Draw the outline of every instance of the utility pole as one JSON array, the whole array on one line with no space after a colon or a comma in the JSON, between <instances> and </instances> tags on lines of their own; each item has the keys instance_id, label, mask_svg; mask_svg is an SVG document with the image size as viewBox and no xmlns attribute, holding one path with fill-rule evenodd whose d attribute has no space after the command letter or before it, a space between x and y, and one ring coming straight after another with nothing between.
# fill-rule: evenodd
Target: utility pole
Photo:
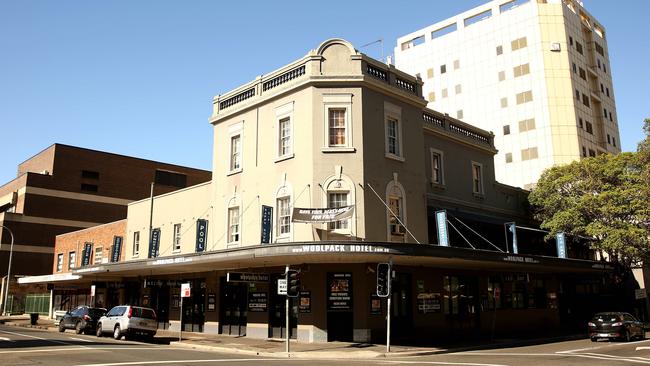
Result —
<instances>
[{"instance_id":1,"label":"utility pole","mask_svg":"<svg viewBox=\"0 0 650 366\"><path fill-rule=\"evenodd\" d=\"M154 199L154 187L155 183L153 182L151 183L150 196L150 211L149 230L149 234L148 238L149 246L151 246L152 240L152 233L153 227L152 229L153 213L154 207L153 203ZM148 249L151 250L151 248Z\"/></svg>"},{"instance_id":2,"label":"utility pole","mask_svg":"<svg viewBox=\"0 0 650 366\"><path fill-rule=\"evenodd\" d=\"M8 296L10 285L10 280L12 260L13 249L14 241L14 236L11 230L7 227L3 225L0 225L2 228L7 230L11 236L10 253L8 265L7 280L7 282L4 295L3 306L3 315L7 315L6 311L7 307ZM0 246L1 244L1 236L0 238Z\"/></svg>"},{"instance_id":3,"label":"utility pole","mask_svg":"<svg viewBox=\"0 0 650 366\"><path fill-rule=\"evenodd\" d=\"M286 349L287 357L289 357L290 347L290 316L289 314L290 310L289 305L290 307L290 299L287 292L287 294L285 294L285 312L286 334ZM287 286L288 288L288 283L289 265L287 265L285 269L285 277L287 281Z\"/></svg>"}]
</instances>

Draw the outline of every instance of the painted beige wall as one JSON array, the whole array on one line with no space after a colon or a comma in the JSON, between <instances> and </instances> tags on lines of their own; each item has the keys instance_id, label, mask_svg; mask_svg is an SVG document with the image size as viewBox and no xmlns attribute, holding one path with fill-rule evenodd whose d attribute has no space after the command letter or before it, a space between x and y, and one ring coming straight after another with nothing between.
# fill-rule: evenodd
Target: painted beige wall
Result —
<instances>
[{"instance_id":1,"label":"painted beige wall","mask_svg":"<svg viewBox=\"0 0 650 366\"><path fill-rule=\"evenodd\" d=\"M210 202L210 196L212 188L212 182L207 182L170 193L154 197L152 228L161 228L159 251L159 256L167 256L182 253L195 253L196 235L196 219L205 219L209 221L208 228L208 241L212 233L215 220L212 220L213 214ZM125 260L144 259L148 258L149 240L149 223L151 203L150 199L144 199L128 205L127 218L127 228L125 244ZM173 247L173 230L174 224L181 224L181 250L174 252ZM133 240L135 231L140 231L140 248L138 256L133 254Z\"/></svg>"}]
</instances>

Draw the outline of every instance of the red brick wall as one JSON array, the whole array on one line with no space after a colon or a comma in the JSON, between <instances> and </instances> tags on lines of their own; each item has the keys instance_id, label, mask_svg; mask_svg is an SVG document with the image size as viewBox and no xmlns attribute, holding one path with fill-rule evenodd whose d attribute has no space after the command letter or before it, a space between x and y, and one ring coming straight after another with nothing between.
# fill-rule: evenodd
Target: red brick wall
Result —
<instances>
[{"instance_id":1,"label":"red brick wall","mask_svg":"<svg viewBox=\"0 0 650 366\"><path fill-rule=\"evenodd\" d=\"M50 175L53 174L54 165L55 143L30 158L26 160L18 166L18 176L25 173L29 172L36 173L40 173L46 170L48 171Z\"/></svg>"},{"instance_id":2,"label":"red brick wall","mask_svg":"<svg viewBox=\"0 0 650 366\"><path fill-rule=\"evenodd\" d=\"M69 252L76 251L76 261L75 268L79 268L81 264L84 245L87 241L93 243L93 250L90 263L94 265L95 248L100 246L103 247L103 258L107 258L110 262L111 249L113 242L114 236L122 236L123 240L120 261L124 261L124 254L126 250L124 246L126 243L126 227L127 219L122 220L86 229L68 233L56 236L55 243L54 256L52 264L52 273L62 273L69 272L69 265L68 260ZM63 254L63 266L62 271L57 272L57 260L58 254Z\"/></svg>"}]
</instances>

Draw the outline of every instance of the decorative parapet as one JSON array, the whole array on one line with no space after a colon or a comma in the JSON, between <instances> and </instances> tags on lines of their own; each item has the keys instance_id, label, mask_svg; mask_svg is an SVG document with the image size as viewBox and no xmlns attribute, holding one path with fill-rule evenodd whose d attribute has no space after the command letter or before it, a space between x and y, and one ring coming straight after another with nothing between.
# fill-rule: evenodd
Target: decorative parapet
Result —
<instances>
[{"instance_id":1,"label":"decorative parapet","mask_svg":"<svg viewBox=\"0 0 650 366\"><path fill-rule=\"evenodd\" d=\"M423 113L423 123L424 127L433 130L442 130L451 134L461 136L466 139L474 141L486 146L494 148L494 135L490 132L483 130L460 121L439 113L432 110L425 110Z\"/></svg>"}]
</instances>

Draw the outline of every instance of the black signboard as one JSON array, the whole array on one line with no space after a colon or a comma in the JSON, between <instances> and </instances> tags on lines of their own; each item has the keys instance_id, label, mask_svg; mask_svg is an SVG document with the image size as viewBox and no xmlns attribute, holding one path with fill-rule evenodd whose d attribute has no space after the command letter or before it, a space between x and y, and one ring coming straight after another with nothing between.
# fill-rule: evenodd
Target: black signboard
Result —
<instances>
[{"instance_id":1,"label":"black signboard","mask_svg":"<svg viewBox=\"0 0 650 366\"><path fill-rule=\"evenodd\" d=\"M208 305L207 310L213 312L211 311L216 311L216 294L212 293L211 293L209 294L208 295Z\"/></svg>"},{"instance_id":2,"label":"black signboard","mask_svg":"<svg viewBox=\"0 0 650 366\"><path fill-rule=\"evenodd\" d=\"M311 313L311 292L309 291L301 291L299 295L299 312L302 313Z\"/></svg>"},{"instance_id":3,"label":"black signboard","mask_svg":"<svg viewBox=\"0 0 650 366\"><path fill-rule=\"evenodd\" d=\"M88 266L90 263L91 256L92 250L92 243L89 243L87 241L84 245L84 249L82 255L82 261L81 266L84 267Z\"/></svg>"},{"instance_id":4,"label":"black signboard","mask_svg":"<svg viewBox=\"0 0 650 366\"><path fill-rule=\"evenodd\" d=\"M197 219L196 238L196 252L201 252L205 251L206 247L208 225L208 221L204 219Z\"/></svg>"},{"instance_id":5,"label":"black signboard","mask_svg":"<svg viewBox=\"0 0 650 366\"><path fill-rule=\"evenodd\" d=\"M267 312L267 292L250 292L248 298L248 312Z\"/></svg>"},{"instance_id":6,"label":"black signboard","mask_svg":"<svg viewBox=\"0 0 650 366\"><path fill-rule=\"evenodd\" d=\"M269 282L270 278L270 275L265 273L247 273L231 272L227 272L227 282Z\"/></svg>"},{"instance_id":7,"label":"black signboard","mask_svg":"<svg viewBox=\"0 0 650 366\"><path fill-rule=\"evenodd\" d=\"M273 207L264 205L262 205L261 233L261 243L271 243L272 230L273 222Z\"/></svg>"},{"instance_id":8,"label":"black signboard","mask_svg":"<svg viewBox=\"0 0 650 366\"><path fill-rule=\"evenodd\" d=\"M328 273L327 302L327 311L352 311L352 273Z\"/></svg>"},{"instance_id":9,"label":"black signboard","mask_svg":"<svg viewBox=\"0 0 650 366\"><path fill-rule=\"evenodd\" d=\"M121 251L123 239L123 237L119 236L114 236L113 245L111 255L111 262L119 262Z\"/></svg>"},{"instance_id":10,"label":"black signboard","mask_svg":"<svg viewBox=\"0 0 650 366\"><path fill-rule=\"evenodd\" d=\"M437 313L441 312L441 293L419 293L417 296L417 302L418 312L422 314L433 313Z\"/></svg>"},{"instance_id":11,"label":"black signboard","mask_svg":"<svg viewBox=\"0 0 650 366\"><path fill-rule=\"evenodd\" d=\"M156 228L151 230L151 236L149 245L149 249L148 258L153 258L157 257L159 253L160 233L160 228Z\"/></svg>"}]
</instances>

